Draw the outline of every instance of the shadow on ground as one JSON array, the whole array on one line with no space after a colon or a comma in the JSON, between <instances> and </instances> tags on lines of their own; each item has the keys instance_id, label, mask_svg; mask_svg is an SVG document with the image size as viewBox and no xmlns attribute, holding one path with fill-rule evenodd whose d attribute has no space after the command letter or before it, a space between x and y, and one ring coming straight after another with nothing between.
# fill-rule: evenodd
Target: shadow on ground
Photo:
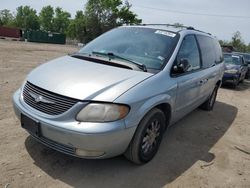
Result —
<instances>
[{"instance_id":1,"label":"shadow on ground","mask_svg":"<svg viewBox=\"0 0 250 188\"><path fill-rule=\"evenodd\" d=\"M169 129L163 139L159 152L153 160L147 164L142 166L138 166L131 163L122 156L110 159L102 160L85 160L72 157L62 154L46 147L33 140L30 136L26 139L25 144L27 151L33 159L35 164L52 178L57 179L73 187L126 187L161 187L173 181L192 166L199 160L209 162L213 160L216 156L209 151L226 132L234 120L238 111L236 107L224 103L216 102L213 112L207 112L197 109Z\"/></svg>"}]
</instances>

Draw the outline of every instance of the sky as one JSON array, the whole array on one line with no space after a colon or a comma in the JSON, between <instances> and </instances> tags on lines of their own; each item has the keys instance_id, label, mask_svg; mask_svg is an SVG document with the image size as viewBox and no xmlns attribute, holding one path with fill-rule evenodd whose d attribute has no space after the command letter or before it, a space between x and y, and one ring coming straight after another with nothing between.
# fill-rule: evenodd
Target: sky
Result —
<instances>
[{"instance_id":1,"label":"sky","mask_svg":"<svg viewBox=\"0 0 250 188\"><path fill-rule=\"evenodd\" d=\"M131 10L135 12L143 21L143 23L181 23L188 26L192 26L196 28L213 34L219 39L226 40L230 40L234 32L239 31L241 32L243 40L246 44L250 43L250 0L179 0L129 0L129 2L132 6ZM50 5L54 7L58 6L69 12L74 16L77 10L83 10L87 0L17 0L0 0L0 10L4 9L8 9L14 12L18 6L27 5L35 9L39 12L43 6Z\"/></svg>"}]
</instances>

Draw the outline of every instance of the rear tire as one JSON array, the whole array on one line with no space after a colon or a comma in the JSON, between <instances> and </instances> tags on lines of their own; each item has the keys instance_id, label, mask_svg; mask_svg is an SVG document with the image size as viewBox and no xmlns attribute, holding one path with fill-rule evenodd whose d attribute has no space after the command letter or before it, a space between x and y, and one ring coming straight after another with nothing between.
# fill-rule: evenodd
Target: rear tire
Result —
<instances>
[{"instance_id":1,"label":"rear tire","mask_svg":"<svg viewBox=\"0 0 250 188\"><path fill-rule=\"evenodd\" d=\"M154 157L157 152L160 145L165 128L166 121L164 113L160 110L156 108L155 108L151 110L151 111L147 113L139 124L132 140L124 155L129 160L136 164L143 164L148 162Z\"/></svg>"},{"instance_id":2,"label":"rear tire","mask_svg":"<svg viewBox=\"0 0 250 188\"><path fill-rule=\"evenodd\" d=\"M213 110L213 109L216 99L219 86L217 84L209 98L199 107L204 110L209 111Z\"/></svg>"}]
</instances>

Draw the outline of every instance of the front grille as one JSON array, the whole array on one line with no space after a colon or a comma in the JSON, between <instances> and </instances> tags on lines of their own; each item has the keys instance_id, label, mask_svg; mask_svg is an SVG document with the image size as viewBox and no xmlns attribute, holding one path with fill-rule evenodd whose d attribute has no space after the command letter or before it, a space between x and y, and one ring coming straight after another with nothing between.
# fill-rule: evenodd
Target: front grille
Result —
<instances>
[{"instance_id":1,"label":"front grille","mask_svg":"<svg viewBox=\"0 0 250 188\"><path fill-rule=\"evenodd\" d=\"M24 102L33 108L44 113L51 115L58 115L63 113L70 109L72 106L78 102L78 100L67 97L53 93L51 92L38 87L28 82L26 82L26 83L23 90L23 96Z\"/></svg>"},{"instance_id":2,"label":"front grille","mask_svg":"<svg viewBox=\"0 0 250 188\"><path fill-rule=\"evenodd\" d=\"M44 137L39 137L31 133L29 134L39 142L45 145L46 145L46 146L58 151L69 155L76 156L75 153L75 148L68 146L59 143Z\"/></svg>"}]
</instances>

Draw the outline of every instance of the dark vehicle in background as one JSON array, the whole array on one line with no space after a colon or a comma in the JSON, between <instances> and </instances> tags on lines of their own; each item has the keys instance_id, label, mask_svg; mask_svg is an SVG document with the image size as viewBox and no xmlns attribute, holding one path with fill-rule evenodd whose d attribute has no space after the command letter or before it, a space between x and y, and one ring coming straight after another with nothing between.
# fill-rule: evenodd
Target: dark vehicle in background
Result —
<instances>
[{"instance_id":1,"label":"dark vehicle in background","mask_svg":"<svg viewBox=\"0 0 250 188\"><path fill-rule=\"evenodd\" d=\"M234 54L237 54L242 55L246 64L248 64L248 70L245 77L247 80L250 76L250 53L241 53L237 52Z\"/></svg>"},{"instance_id":2,"label":"dark vehicle in background","mask_svg":"<svg viewBox=\"0 0 250 188\"><path fill-rule=\"evenodd\" d=\"M243 56L238 54L228 53L224 53L225 71L223 77L223 83L229 82L233 84L234 87L236 87L241 81L242 83L248 70L247 65L244 60Z\"/></svg>"},{"instance_id":3,"label":"dark vehicle in background","mask_svg":"<svg viewBox=\"0 0 250 188\"><path fill-rule=\"evenodd\" d=\"M0 38L3 38L7 37L19 39L22 37L22 31L18 28L13 28L0 26Z\"/></svg>"}]
</instances>

